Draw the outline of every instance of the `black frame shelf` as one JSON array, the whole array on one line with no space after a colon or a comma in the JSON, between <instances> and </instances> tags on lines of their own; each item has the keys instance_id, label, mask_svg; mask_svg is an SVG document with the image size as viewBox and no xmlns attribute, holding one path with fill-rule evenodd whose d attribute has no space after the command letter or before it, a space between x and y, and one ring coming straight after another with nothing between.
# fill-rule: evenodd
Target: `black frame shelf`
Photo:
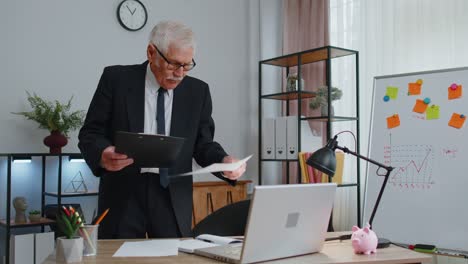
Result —
<instances>
[{"instance_id":1,"label":"black frame shelf","mask_svg":"<svg viewBox=\"0 0 468 264\"><path fill-rule=\"evenodd\" d=\"M98 192L89 192L85 193L62 193L61 196L62 198L75 197L93 196L98 196ZM44 194L47 196L54 197L58 197L58 192L45 192Z\"/></svg>"},{"instance_id":2,"label":"black frame shelf","mask_svg":"<svg viewBox=\"0 0 468 264\"><path fill-rule=\"evenodd\" d=\"M356 109L355 116L340 116L332 115L310 116L302 117L300 114L303 107L301 103L297 103L297 119L298 127L301 127L301 122L308 121L325 122L327 125L327 132L326 139L328 140L332 137L331 132L331 126L333 122L356 122L356 135L357 139L356 152L360 152L359 137L360 139L359 120L359 52L354 50L346 49L333 46L324 46L299 52L259 61L259 93L258 100L259 108L258 115L259 141L258 145L259 159L258 163L259 171L259 184L262 185L262 162L285 162L286 168L286 183L289 184L290 177L289 172L290 162L297 162L298 177L297 182L301 182L301 171L298 159L262 159L262 101L265 99L271 99L284 101L286 116L290 115L290 101L299 101L306 99L314 98L318 93L310 91L305 91L302 82L297 81L297 91L283 91L276 93L262 94L262 66L268 65L274 67L279 67L286 70L286 76L288 76L291 67L297 67L297 79L301 81L301 66L317 62L325 62L325 85L331 88L331 65L333 59L346 56L355 56L355 77L356 81L355 86L355 101ZM356 187L357 199L357 223L359 226L361 222L360 207L360 163L358 159L356 162L356 182L338 184L338 187ZM328 113L332 113L331 89L328 89ZM301 129L298 129L298 142L297 153L301 152ZM331 181L331 176L328 181Z\"/></svg>"},{"instance_id":3,"label":"black frame shelf","mask_svg":"<svg viewBox=\"0 0 468 264\"><path fill-rule=\"evenodd\" d=\"M261 159L261 161L267 161L282 162L297 162L300 160L296 159Z\"/></svg>"},{"instance_id":4,"label":"black frame shelf","mask_svg":"<svg viewBox=\"0 0 468 264\"><path fill-rule=\"evenodd\" d=\"M305 91L287 91L289 92L285 92L270 94L262 95L261 98L264 99L283 100L283 101L301 99L308 99L316 97L316 93L315 92Z\"/></svg>"},{"instance_id":5,"label":"black frame shelf","mask_svg":"<svg viewBox=\"0 0 468 264\"><path fill-rule=\"evenodd\" d=\"M57 208L60 208L62 204L62 198L88 196L98 196L97 192L67 194L62 192L62 166L63 164L62 157L77 158L82 158L81 153L62 153L58 154L42 153L0 153L0 158L2 157L7 159L7 180L6 187L7 191L6 196L6 218L0 220L0 228L6 228L5 237L5 260L8 264L10 260L10 242L11 229L34 227L41 227L41 232L44 232L44 227L47 225L54 224L54 221L45 217L45 196L57 198ZM42 220L39 222L15 223L13 219L11 219L11 192L12 164L15 159L23 159L28 158L32 159L33 157L41 159L41 204L41 212ZM58 157L58 168L57 192L45 192L46 174L46 157Z\"/></svg>"},{"instance_id":6,"label":"black frame shelf","mask_svg":"<svg viewBox=\"0 0 468 264\"><path fill-rule=\"evenodd\" d=\"M322 61L328 61L335 58L357 54L358 52L353 50L347 49L342 48L334 46L325 46L317 48L303 51L260 61L261 65L262 64L272 65L282 67L290 67L312 63Z\"/></svg>"},{"instance_id":7,"label":"black frame shelf","mask_svg":"<svg viewBox=\"0 0 468 264\"><path fill-rule=\"evenodd\" d=\"M325 116L312 116L310 117L301 117L300 120L305 121L312 120L317 121L328 122L328 120L333 121L331 122L346 121L356 121L359 119L356 117L351 117L333 116L329 116L331 117Z\"/></svg>"},{"instance_id":8,"label":"black frame shelf","mask_svg":"<svg viewBox=\"0 0 468 264\"><path fill-rule=\"evenodd\" d=\"M51 219L46 218L42 218L41 221L35 222L18 223L14 223L12 219L10 222L10 228L19 228L32 227L43 226L53 224L55 223L55 221ZM8 225L5 220L0 220L0 226L4 226L6 227Z\"/></svg>"}]
</instances>

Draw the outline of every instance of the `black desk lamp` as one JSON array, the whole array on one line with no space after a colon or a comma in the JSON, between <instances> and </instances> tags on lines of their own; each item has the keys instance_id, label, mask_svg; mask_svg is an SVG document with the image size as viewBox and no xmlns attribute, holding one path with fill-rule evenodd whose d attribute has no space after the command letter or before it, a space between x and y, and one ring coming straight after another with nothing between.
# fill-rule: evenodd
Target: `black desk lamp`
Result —
<instances>
[{"instance_id":1,"label":"black desk lamp","mask_svg":"<svg viewBox=\"0 0 468 264\"><path fill-rule=\"evenodd\" d=\"M382 168L386 170L386 174L382 175L377 173L378 176L383 176L385 177L376 202L373 209L369 222L372 229L372 223L386 185L390 174L394 167L387 166L352 151L345 147L338 146L337 137L335 134L334 138L328 141L326 146L314 152L309 158L306 163L312 167L317 169L322 172L328 175L334 175L336 168L336 163L335 150L339 149L346 153L353 155L360 159L363 159L379 167L378 169ZM377 248L384 248L390 246L390 241L383 238L379 238L378 244Z\"/></svg>"}]
</instances>

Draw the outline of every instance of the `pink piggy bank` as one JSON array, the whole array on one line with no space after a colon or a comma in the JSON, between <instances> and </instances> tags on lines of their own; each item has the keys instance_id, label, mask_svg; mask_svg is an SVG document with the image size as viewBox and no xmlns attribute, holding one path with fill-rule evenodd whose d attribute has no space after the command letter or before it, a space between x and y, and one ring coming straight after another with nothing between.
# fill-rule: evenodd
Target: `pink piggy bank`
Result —
<instances>
[{"instance_id":1,"label":"pink piggy bank","mask_svg":"<svg viewBox=\"0 0 468 264\"><path fill-rule=\"evenodd\" d=\"M353 232L351 237L352 245L356 254L364 254L368 255L376 252L377 245L378 243L378 239L374 231L371 230L369 224L368 224L362 229L361 229L357 226L353 226L352 229Z\"/></svg>"}]
</instances>

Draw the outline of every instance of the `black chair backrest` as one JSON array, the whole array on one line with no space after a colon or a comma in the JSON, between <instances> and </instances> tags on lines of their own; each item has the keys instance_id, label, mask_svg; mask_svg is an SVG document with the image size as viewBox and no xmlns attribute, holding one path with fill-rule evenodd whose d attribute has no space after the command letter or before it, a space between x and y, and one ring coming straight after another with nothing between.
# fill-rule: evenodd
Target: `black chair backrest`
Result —
<instances>
[{"instance_id":1,"label":"black chair backrest","mask_svg":"<svg viewBox=\"0 0 468 264\"><path fill-rule=\"evenodd\" d=\"M193 236L195 237L201 234L208 234L222 236L243 236L245 232L250 204L250 200L245 200L227 205L217 210L200 221L193 229Z\"/></svg>"}]
</instances>

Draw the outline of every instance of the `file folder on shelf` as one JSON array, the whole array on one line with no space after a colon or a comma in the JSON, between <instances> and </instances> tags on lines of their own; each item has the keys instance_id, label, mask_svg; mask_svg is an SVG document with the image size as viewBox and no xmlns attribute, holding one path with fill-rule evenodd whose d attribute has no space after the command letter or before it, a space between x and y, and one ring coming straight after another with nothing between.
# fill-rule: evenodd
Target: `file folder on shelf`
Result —
<instances>
[{"instance_id":1,"label":"file folder on shelf","mask_svg":"<svg viewBox=\"0 0 468 264\"><path fill-rule=\"evenodd\" d=\"M275 119L273 118L265 118L263 119L262 140L262 157L265 159L275 159L276 155L275 154L276 150L275 149Z\"/></svg>"},{"instance_id":2,"label":"file folder on shelf","mask_svg":"<svg viewBox=\"0 0 468 264\"><path fill-rule=\"evenodd\" d=\"M287 116L286 118L287 122L286 127L287 132L286 133L286 146L287 151L286 158L289 159L298 159L298 151L297 153L298 147L298 116Z\"/></svg>"},{"instance_id":3,"label":"file folder on shelf","mask_svg":"<svg viewBox=\"0 0 468 264\"><path fill-rule=\"evenodd\" d=\"M276 159L285 159L287 158L286 151L286 139L287 133L286 129L287 125L287 121L286 117L277 117L275 123L275 145L276 151L275 156L276 154Z\"/></svg>"}]
</instances>

